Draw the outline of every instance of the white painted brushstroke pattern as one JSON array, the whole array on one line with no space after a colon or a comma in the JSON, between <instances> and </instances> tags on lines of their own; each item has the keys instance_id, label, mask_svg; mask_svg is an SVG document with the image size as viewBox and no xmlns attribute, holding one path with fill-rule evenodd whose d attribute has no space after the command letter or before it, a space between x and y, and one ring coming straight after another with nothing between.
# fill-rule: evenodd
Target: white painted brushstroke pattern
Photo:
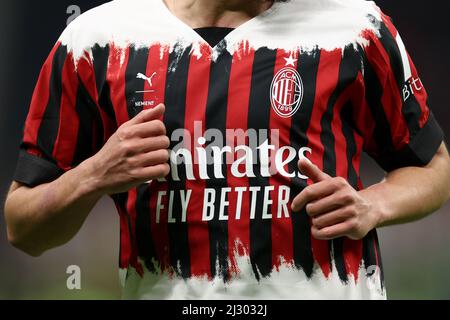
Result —
<instances>
[{"instance_id":1,"label":"white painted brushstroke pattern","mask_svg":"<svg viewBox=\"0 0 450 320\"><path fill-rule=\"evenodd\" d=\"M372 1L356 0L292 0L286 3L276 3L269 10L239 27L227 36L227 48L232 54L243 41L248 41L253 49L263 48L291 50L300 48L308 52L317 48L330 51L352 45L368 45L363 33L369 31L378 34L377 22L381 20L379 8ZM114 0L84 13L68 26L60 38L61 43L68 46L69 51L72 51L76 62L96 45L103 47L114 42L115 47L124 48L131 45L138 47L148 47L153 44L158 43L172 47L176 44L181 48L193 45L193 54L200 54L198 46L204 42L199 35L171 13L161 0Z\"/></svg>"}]
</instances>

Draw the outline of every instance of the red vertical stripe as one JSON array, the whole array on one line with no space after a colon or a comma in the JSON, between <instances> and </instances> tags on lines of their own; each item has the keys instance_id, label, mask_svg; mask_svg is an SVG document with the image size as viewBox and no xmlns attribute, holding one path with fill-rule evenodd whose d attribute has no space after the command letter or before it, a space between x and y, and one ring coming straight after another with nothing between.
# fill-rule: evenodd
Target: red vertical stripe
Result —
<instances>
[{"instance_id":1,"label":"red vertical stripe","mask_svg":"<svg viewBox=\"0 0 450 320\"><path fill-rule=\"evenodd\" d=\"M395 126L391 126L393 142L395 146L402 146L409 143L410 135L406 120L403 115L401 106L404 104L400 93L402 88L399 88L393 71L391 68L384 68L385 64L390 65L390 59L388 54L379 40L372 34L373 40L370 46L365 47L365 51L368 62L373 68L375 73L381 84L387 86L383 88L382 103L384 112L390 124L396 124ZM386 79L392 79L389 81Z\"/></svg>"},{"instance_id":2,"label":"red vertical stripe","mask_svg":"<svg viewBox=\"0 0 450 320\"><path fill-rule=\"evenodd\" d=\"M351 87L347 87L342 93L336 102L335 106L333 106L333 117L331 125L332 130L335 141L336 168L336 176L343 177L348 180L348 168L349 159L347 159L347 141L343 133L342 128L342 123L340 115L344 104L348 101Z\"/></svg>"},{"instance_id":3,"label":"red vertical stripe","mask_svg":"<svg viewBox=\"0 0 450 320\"><path fill-rule=\"evenodd\" d=\"M309 146L313 151L309 159L322 170L323 168L324 146L322 145L320 136L322 131L321 124L321 120L326 110L330 98L337 85L339 74L339 68L342 55L341 49L329 52L322 49L318 71L316 89L316 95L311 118L310 124L307 131ZM312 249L314 257L326 277L330 274L331 269L329 255L329 246L328 241L318 240L311 236ZM310 180L308 180L308 186L314 183Z\"/></svg>"},{"instance_id":4,"label":"red vertical stripe","mask_svg":"<svg viewBox=\"0 0 450 320\"><path fill-rule=\"evenodd\" d=\"M355 169L358 180L360 177L360 173L361 157L363 146L364 141L363 137L358 134L358 133L354 131L353 134L356 145L356 149L357 151L354 155L352 160L353 168ZM357 188L360 190L364 188L361 186Z\"/></svg>"},{"instance_id":5,"label":"red vertical stripe","mask_svg":"<svg viewBox=\"0 0 450 320\"><path fill-rule=\"evenodd\" d=\"M291 186L291 178L287 178L276 172L276 174L269 179L269 184L275 187L270 196L273 202L271 206L272 220L272 264L278 269L282 263L293 264L293 231L292 222L290 217L285 217L282 212L278 212L279 200L279 188L282 186ZM292 121L291 117L280 117L272 107L270 110L270 122L269 127L270 131L279 130L278 141L271 141L271 145L275 145L275 151L271 152L271 165L275 170L275 153L282 147L290 145L290 134ZM282 69L288 66L285 59L292 57L298 60L298 52L292 52L281 50L278 50L275 65L274 76ZM287 99L288 91L290 87L286 78L282 83L281 87L280 100L285 103L293 99ZM285 171L289 172L288 164L284 166ZM297 62L295 64L292 68L297 69ZM290 208L290 202L287 207ZM278 217L279 213L282 216Z\"/></svg>"},{"instance_id":6,"label":"red vertical stripe","mask_svg":"<svg viewBox=\"0 0 450 320\"><path fill-rule=\"evenodd\" d=\"M363 137L371 137L374 132L376 123L373 118L372 113L366 99L364 87L364 81L363 76L360 71L355 82L352 86L353 87L353 91L350 97L352 103L355 107L353 111L353 120L356 127L358 127L354 129L358 130L357 141L365 144L364 150L377 150L375 139L367 139L364 141Z\"/></svg>"},{"instance_id":7,"label":"red vertical stripe","mask_svg":"<svg viewBox=\"0 0 450 320\"><path fill-rule=\"evenodd\" d=\"M110 50L108 66L106 79L110 87L111 102L112 102L116 117L117 128L129 120L127 105L125 88L126 70L128 65L129 53L129 48L120 48L110 43ZM132 229L132 234L121 242L121 247L131 247L129 259L132 266L136 269L139 274L143 275L143 268L137 258L137 249L135 229L136 214L135 209L135 204L137 196L137 189L131 189L128 194L127 209L131 222L131 226L128 226L128 222L125 218L126 226ZM131 240L132 238L134 242L130 244Z\"/></svg>"},{"instance_id":8,"label":"red vertical stripe","mask_svg":"<svg viewBox=\"0 0 450 320\"><path fill-rule=\"evenodd\" d=\"M375 127L375 123L368 105L367 104L363 88L364 84L364 80L360 71L356 80L351 86L350 98L354 108L353 113L354 118L353 121L360 126L357 129L361 131L359 133L355 131L353 135L357 152L355 153L351 162L358 178L358 190L364 189L360 177L360 171L361 153L364 143L372 144L365 147L369 150L375 150L376 148L372 139L364 141L363 136L371 136ZM363 249L363 240L355 241L345 237L344 242L344 259L346 266L346 270L350 273L354 275L355 281L358 281L359 271L362 259Z\"/></svg>"},{"instance_id":9,"label":"red vertical stripe","mask_svg":"<svg viewBox=\"0 0 450 320\"><path fill-rule=\"evenodd\" d=\"M90 97L95 103L101 118L104 132L103 133L103 140L105 143L114 132L116 128L114 122L109 117L99 103L99 89L96 82L92 59L87 51L84 56L84 57L79 60L77 66L77 72L79 76L81 82L86 89Z\"/></svg>"},{"instance_id":10,"label":"red vertical stripe","mask_svg":"<svg viewBox=\"0 0 450 320\"><path fill-rule=\"evenodd\" d=\"M365 98L364 92L361 88L364 84L364 80L361 72L359 72L354 83L353 83L350 96L350 100L353 105L353 123L364 123L364 130L368 129L367 130L372 133L375 127L375 123L373 119ZM360 128L353 128L353 137L355 141L356 145L356 152L353 156L352 163L355 170L358 178L358 191L364 188L361 181L360 177L361 165L361 154L363 150L363 146L365 141L363 137L367 137L373 134L361 134L358 130Z\"/></svg>"},{"instance_id":11,"label":"red vertical stripe","mask_svg":"<svg viewBox=\"0 0 450 320\"><path fill-rule=\"evenodd\" d=\"M193 157L194 164L197 163L197 159L194 158L194 148L201 147L198 143L199 136L195 136L194 132L195 122L201 122L201 131L199 134L203 135L205 131L205 124L206 110L210 79L211 57L211 50L209 46L202 45L200 49L201 57L194 54L191 57L187 83L185 118L184 127L191 136L193 141L184 147L191 150ZM192 276L202 276L206 275L211 279L210 260L209 235L208 222L202 221L203 201L191 201L188 207L187 216L189 244L190 250L191 272ZM197 181L186 181L186 190L192 190L191 199L203 199L203 195L206 185L205 181L200 179L198 166L194 165L194 173Z\"/></svg>"},{"instance_id":12,"label":"red vertical stripe","mask_svg":"<svg viewBox=\"0 0 450 320\"><path fill-rule=\"evenodd\" d=\"M227 117L226 124L226 128L232 130L241 130L246 133L248 129L248 114L252 75L252 67L254 59L254 50L250 48L247 42L244 42L234 54L233 58L229 84ZM230 218L228 222L228 245L230 264L230 271L231 275L238 275L237 256L250 256L250 215L249 194L248 191L242 194L241 204L238 203L238 194L232 191L229 195L229 213ZM240 187L245 188L249 187L248 177L238 178L231 174L231 162L227 166L227 181L230 188ZM244 144L248 146L248 140L247 136L233 136L227 135L227 145L231 146L234 154L234 159L238 159L245 155L241 152L235 153L234 147ZM238 209L238 205L240 205L240 219L236 220L236 214ZM238 168L244 172L244 164Z\"/></svg>"},{"instance_id":13,"label":"red vertical stripe","mask_svg":"<svg viewBox=\"0 0 450 320\"><path fill-rule=\"evenodd\" d=\"M161 203L164 207L160 213L160 220L158 224L156 220L156 215L158 203L158 195L162 192L167 190L168 186L167 181L153 181L150 186L150 202L149 206L150 210L151 232L155 246L156 253L161 266L161 270L170 272L169 268L170 264L168 226L168 215L167 211L168 205L168 195L161 197ZM158 44L150 47L146 73L147 76L152 76L152 86L146 81L145 86L144 101L154 101L155 107L164 102L166 83L166 79L170 48Z\"/></svg>"},{"instance_id":14,"label":"red vertical stripe","mask_svg":"<svg viewBox=\"0 0 450 320\"><path fill-rule=\"evenodd\" d=\"M144 101L154 101L154 105L155 107L164 102L166 84L166 80L168 65L170 46L163 46L159 44L155 44L150 47L149 52L149 57L146 72L147 76L151 77L152 81L152 86L150 86L149 82L145 81L144 94Z\"/></svg>"},{"instance_id":15,"label":"red vertical stripe","mask_svg":"<svg viewBox=\"0 0 450 320\"><path fill-rule=\"evenodd\" d=\"M56 52L60 49L62 43L58 42L53 48L44 64L39 76L39 80L38 81L32 97L30 109L26 121L24 135L24 143L30 146L36 146L37 142L38 134L42 119L49 101L50 95L50 81L53 68L53 63ZM39 150L27 150L35 155L40 155Z\"/></svg>"},{"instance_id":16,"label":"red vertical stripe","mask_svg":"<svg viewBox=\"0 0 450 320\"><path fill-rule=\"evenodd\" d=\"M362 261L363 241L361 240L353 240L345 237L344 242L344 256L345 266L348 274L352 274L356 283L359 275L359 269Z\"/></svg>"},{"instance_id":17,"label":"red vertical stripe","mask_svg":"<svg viewBox=\"0 0 450 320\"><path fill-rule=\"evenodd\" d=\"M79 125L79 119L76 108L76 104L78 88L78 78L75 70L75 66L72 53L68 53L63 66L62 75L62 92L60 110L59 128L53 152L53 156L57 161L59 167L65 170L70 170L73 159L75 153L76 143L78 135Z\"/></svg>"},{"instance_id":18,"label":"red vertical stripe","mask_svg":"<svg viewBox=\"0 0 450 320\"><path fill-rule=\"evenodd\" d=\"M110 50L107 74L107 81L110 87L111 102L112 102L116 117L117 127L119 127L123 124L128 121L128 114L125 87L125 78L129 56L129 47L125 48L120 48L113 44L110 44Z\"/></svg>"}]
</instances>

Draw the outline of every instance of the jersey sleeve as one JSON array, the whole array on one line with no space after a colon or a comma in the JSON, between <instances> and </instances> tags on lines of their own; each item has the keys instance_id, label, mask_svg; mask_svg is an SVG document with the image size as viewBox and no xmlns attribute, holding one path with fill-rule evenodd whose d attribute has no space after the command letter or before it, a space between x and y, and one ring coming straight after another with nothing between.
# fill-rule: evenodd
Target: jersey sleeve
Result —
<instances>
[{"instance_id":1,"label":"jersey sleeve","mask_svg":"<svg viewBox=\"0 0 450 320\"><path fill-rule=\"evenodd\" d=\"M93 92L82 81L73 56L66 46L59 41L54 47L43 66L34 91L24 130L23 140L20 147L19 158L14 176L14 180L31 187L50 182L56 179L65 172L73 168L96 152L99 145L99 137L103 138L101 125L96 114L96 104L89 92ZM89 73L89 64L85 58L82 69ZM88 74L83 78L89 78Z\"/></svg>"},{"instance_id":2,"label":"jersey sleeve","mask_svg":"<svg viewBox=\"0 0 450 320\"><path fill-rule=\"evenodd\" d=\"M430 162L443 140L443 133L428 105L428 97L427 92L414 64L398 32L389 17L381 13L381 20L378 33L374 32L367 35L368 44L364 46L363 71L363 93L356 109L356 124L363 137L363 148L384 170L389 171L408 166L425 166Z\"/></svg>"}]
</instances>

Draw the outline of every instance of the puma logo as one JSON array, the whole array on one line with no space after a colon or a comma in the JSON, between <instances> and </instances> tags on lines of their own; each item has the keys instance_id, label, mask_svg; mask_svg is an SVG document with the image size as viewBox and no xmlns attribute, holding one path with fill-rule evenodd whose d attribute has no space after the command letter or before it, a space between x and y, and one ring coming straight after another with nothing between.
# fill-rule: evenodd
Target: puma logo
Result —
<instances>
[{"instance_id":1,"label":"puma logo","mask_svg":"<svg viewBox=\"0 0 450 320\"><path fill-rule=\"evenodd\" d=\"M156 76L157 73L155 72L151 75L153 76L148 77L145 75L141 73L139 73L137 74L137 78L140 79L144 80L148 82L151 88L153 86L152 81L153 77Z\"/></svg>"}]
</instances>

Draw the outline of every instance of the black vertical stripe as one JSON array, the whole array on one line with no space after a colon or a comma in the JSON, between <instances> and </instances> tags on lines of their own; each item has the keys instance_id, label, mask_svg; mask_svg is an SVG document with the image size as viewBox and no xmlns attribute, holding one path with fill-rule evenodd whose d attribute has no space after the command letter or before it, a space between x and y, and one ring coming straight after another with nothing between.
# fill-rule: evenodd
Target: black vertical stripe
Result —
<instances>
[{"instance_id":1,"label":"black vertical stripe","mask_svg":"<svg viewBox=\"0 0 450 320\"><path fill-rule=\"evenodd\" d=\"M226 135L226 127L228 100L228 94L232 57L225 47L226 43L222 42L217 49L220 53L216 61L212 62L210 72L210 79L206 111L206 117L205 130L214 129L221 133L222 137L221 141L211 141L207 149L209 155L211 153L210 148L214 146L221 148L224 144ZM221 193L222 188L228 187L226 179L206 180L206 187L214 189L216 194L214 210L214 219L208 222L209 237L210 245L210 262L211 274L213 278L217 275L226 282L228 278L228 221L220 221L219 216ZM207 170L209 177L214 177L214 163L208 163ZM222 161L222 171L225 177L227 172L226 155L224 155ZM225 215L228 215L228 208L225 208Z\"/></svg>"},{"instance_id":2,"label":"black vertical stripe","mask_svg":"<svg viewBox=\"0 0 450 320\"><path fill-rule=\"evenodd\" d=\"M146 73L148 57L149 53L149 48L138 48L131 46L129 50L129 56L125 79L126 83L125 89L126 91L126 97L128 110L128 114L130 119L134 117L142 111L142 106L136 107L135 103L144 99L144 93L140 92L143 91L145 87L145 81L137 78L137 74L140 73L144 74Z\"/></svg>"},{"instance_id":3,"label":"black vertical stripe","mask_svg":"<svg viewBox=\"0 0 450 320\"><path fill-rule=\"evenodd\" d=\"M100 47L97 43L92 49L93 61L93 65L95 77L96 85L98 93L98 100L100 108L102 108L111 120L115 120L115 114L112 102L111 101L110 88L106 78L108 69L110 49L109 44L104 47Z\"/></svg>"},{"instance_id":4,"label":"black vertical stripe","mask_svg":"<svg viewBox=\"0 0 450 320\"><path fill-rule=\"evenodd\" d=\"M343 106L340 116L342 125L342 131L347 143L347 147L346 151L348 170L348 181L351 186L357 190L358 190L358 176L355 168L352 161L356 154L358 152L354 135L354 132L352 128L353 118L352 116L353 112L353 106L350 101Z\"/></svg>"},{"instance_id":5,"label":"black vertical stripe","mask_svg":"<svg viewBox=\"0 0 450 320\"><path fill-rule=\"evenodd\" d=\"M375 266L377 265L375 252L374 249L372 231L368 233L368 234L363 240L363 255L364 265L367 270L370 266Z\"/></svg>"},{"instance_id":6,"label":"black vertical stripe","mask_svg":"<svg viewBox=\"0 0 450 320\"><path fill-rule=\"evenodd\" d=\"M44 113L40 127L38 131L37 144L46 159L54 163L57 163L53 158L53 152L59 130L61 105L61 101L63 89L62 79L63 75L63 69L67 56L67 46L60 46L56 51L53 59L49 87L49 100Z\"/></svg>"},{"instance_id":7,"label":"black vertical stripe","mask_svg":"<svg viewBox=\"0 0 450 320\"><path fill-rule=\"evenodd\" d=\"M157 257L152 237L151 228L150 210L149 206L150 192L150 187L147 183L137 187L137 196L135 205L136 211L136 237L139 255L143 260L147 269L151 272L155 272L155 264ZM129 49L129 56L125 78L125 90L128 115L130 119L134 117L142 111L142 107L136 107L135 102L143 100L144 96L140 91L144 90L145 84L143 80L137 78L138 73L146 73L149 50L148 48L136 48L132 46Z\"/></svg>"},{"instance_id":8,"label":"black vertical stripe","mask_svg":"<svg viewBox=\"0 0 450 320\"><path fill-rule=\"evenodd\" d=\"M190 55L191 47L183 48L177 45L169 56L169 66L166 81L166 88L165 97L166 111L164 119L167 131L169 138L175 130L184 127L186 107L186 101L187 83L190 60ZM180 179L183 181L173 181L169 174L168 183L168 190L176 191L173 203L173 216L177 222L168 224L170 260L172 266L177 274L185 279L191 277L190 264L190 253L188 231L187 223L182 223L181 220L182 211L180 197L180 190L185 190L186 186L185 179ZM185 169L182 164L179 168L179 173L180 177L186 177ZM180 142L171 141L171 150Z\"/></svg>"},{"instance_id":9,"label":"black vertical stripe","mask_svg":"<svg viewBox=\"0 0 450 320\"><path fill-rule=\"evenodd\" d=\"M384 273L383 268L381 264L381 259L382 258L378 257L379 260L377 264L377 254L375 250L378 249L378 239L376 229L370 231L363 240L363 256L364 266L370 277L374 271L376 267L379 268L381 278L382 286L383 286L384 277Z\"/></svg>"},{"instance_id":10,"label":"black vertical stripe","mask_svg":"<svg viewBox=\"0 0 450 320\"><path fill-rule=\"evenodd\" d=\"M331 243L333 250L333 256L336 267L339 277L343 282L347 283L348 279L348 277L345 264L344 255L344 239L342 236L341 238L337 238L332 240Z\"/></svg>"},{"instance_id":11,"label":"black vertical stripe","mask_svg":"<svg viewBox=\"0 0 450 320\"><path fill-rule=\"evenodd\" d=\"M303 100L299 111L293 115L290 136L290 145L298 151L303 147L308 146L309 142L307 135L307 131L310 124L312 114L315 100L316 92L317 77L320 60L320 52L316 50L312 52L301 53L298 61L298 71L302 79L304 86ZM314 261L311 240L311 227L309 217L304 208L301 213L292 213L294 263L296 267L303 270L309 279L313 274ZM292 201L307 185L307 180L302 180L297 176L291 180L291 193ZM297 156L296 161L289 164L289 172L298 172L297 164L300 158Z\"/></svg>"},{"instance_id":12,"label":"black vertical stripe","mask_svg":"<svg viewBox=\"0 0 450 320\"><path fill-rule=\"evenodd\" d=\"M336 176L336 157L334 149L335 149L335 138L332 129L332 125L334 110L337 101L348 86L354 83L361 68L361 57L358 51L352 46L348 46L344 50L339 69L338 82L336 87L329 99L326 111L321 120L322 133L321 134L321 142L325 148L324 159L324 172L332 176Z\"/></svg>"},{"instance_id":13,"label":"black vertical stripe","mask_svg":"<svg viewBox=\"0 0 450 320\"><path fill-rule=\"evenodd\" d=\"M248 128L257 130L267 130L270 126L270 89L272 80L274 76L274 73L277 51L266 48L262 48L255 51L250 95ZM256 207L256 214L255 219L250 221L250 255L253 270L258 280L262 277L270 275L272 268L272 258L271 219L263 220L261 215L263 208L262 193L265 187L270 186L269 178L262 177L260 171L260 158L258 153L256 165L254 163L254 172L257 177L249 178L249 186L257 186L261 187L261 191L258 195L258 199ZM259 144L263 143L266 138L261 138Z\"/></svg>"},{"instance_id":14,"label":"black vertical stripe","mask_svg":"<svg viewBox=\"0 0 450 320\"><path fill-rule=\"evenodd\" d=\"M337 101L344 91L349 85L353 84L356 79L361 67L361 60L359 52L352 46L347 46L344 50L339 69L338 81L336 89L333 92L328 102L327 108L321 120L322 133L321 134L321 141L324 147L324 157L323 161L324 165L323 171L333 177L336 176L335 138L332 129L332 125L334 113L334 109ZM348 281L344 258L343 238L339 238L331 241L332 245L334 261L340 278L344 282Z\"/></svg>"},{"instance_id":15,"label":"black vertical stripe","mask_svg":"<svg viewBox=\"0 0 450 320\"><path fill-rule=\"evenodd\" d=\"M382 100L384 89L373 68L367 60L367 57L363 57L364 73L365 99L370 110L375 125L372 137L365 137L365 139L374 139L377 146L377 150L366 150L370 156L374 158L383 168L384 166L378 159L385 153L389 154L394 151L391 128L383 107ZM356 123L357 127L361 129L367 124L364 123Z\"/></svg>"},{"instance_id":16,"label":"black vertical stripe","mask_svg":"<svg viewBox=\"0 0 450 320\"><path fill-rule=\"evenodd\" d=\"M95 104L92 100L83 84L80 82L77 93L76 106L75 106L79 121L78 135L76 145L74 157L72 165L74 167L93 155L100 149L103 144L103 126L99 112ZM97 132L96 136L93 132Z\"/></svg>"},{"instance_id":17,"label":"black vertical stripe","mask_svg":"<svg viewBox=\"0 0 450 320\"><path fill-rule=\"evenodd\" d=\"M380 41L387 52L390 60L390 67L394 74L398 87L399 93L402 97L403 102L403 95L402 91L406 83L403 63L399 47L396 41L386 25L382 22L380 30ZM402 110L403 116L405 117L411 136L414 136L420 130L420 126L419 122L422 111L420 106L417 100L412 93L411 96L403 103ZM389 106L395 108L398 106ZM391 124L395 126L397 124Z\"/></svg>"},{"instance_id":18,"label":"black vertical stripe","mask_svg":"<svg viewBox=\"0 0 450 320\"><path fill-rule=\"evenodd\" d=\"M143 260L147 269L151 272L156 272L157 256L151 233L151 225L149 201L150 197L150 190L149 185L145 184L140 186L137 188L136 209L136 237L139 255Z\"/></svg>"}]
</instances>

